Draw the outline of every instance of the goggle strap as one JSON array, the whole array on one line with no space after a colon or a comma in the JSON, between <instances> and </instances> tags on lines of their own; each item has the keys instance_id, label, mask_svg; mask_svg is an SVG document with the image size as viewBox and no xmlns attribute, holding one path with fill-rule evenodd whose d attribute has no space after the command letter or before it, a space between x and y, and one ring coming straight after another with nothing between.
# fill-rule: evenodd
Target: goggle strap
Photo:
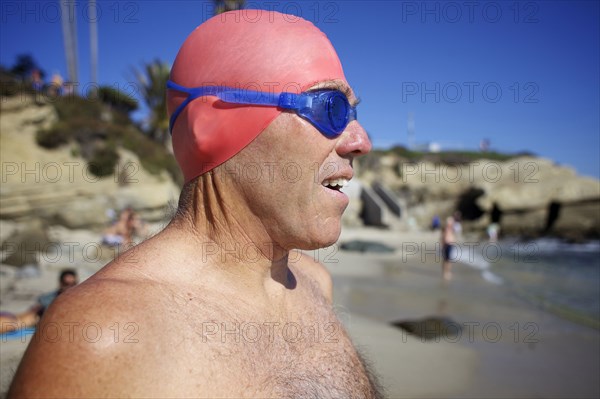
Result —
<instances>
[{"instance_id":1,"label":"goggle strap","mask_svg":"<svg viewBox=\"0 0 600 399\"><path fill-rule=\"evenodd\" d=\"M285 109L296 109L296 100L298 96L298 95L293 93L283 92L279 97L278 107Z\"/></svg>"},{"instance_id":2,"label":"goggle strap","mask_svg":"<svg viewBox=\"0 0 600 399\"><path fill-rule=\"evenodd\" d=\"M195 99L202 96L207 95L211 95L211 92L214 92L216 87L212 86L208 86L195 88L188 88L177 84L169 80L167 82L167 88L189 94L184 101L178 106L170 118L169 125L169 131L172 136L172 131L175 121L179 115L188 104Z\"/></svg>"},{"instance_id":3,"label":"goggle strap","mask_svg":"<svg viewBox=\"0 0 600 399\"><path fill-rule=\"evenodd\" d=\"M276 106L283 109L295 110L301 116L307 119L313 123L319 123L310 118L310 111L314 105L313 101L321 101L319 96L315 97L316 93L302 93L298 94L287 92L277 94L273 93L246 90L220 86L206 86L191 88L185 87L168 80L167 83L167 88L189 94L185 100L179 105L171 116L169 123L169 129L171 136L174 124L178 116L189 103L199 97L206 96L215 96L224 102L238 104L253 105ZM348 106L348 118L347 123L357 119L356 107ZM321 127L323 133L340 134L337 132L329 132L327 127Z\"/></svg>"},{"instance_id":4,"label":"goggle strap","mask_svg":"<svg viewBox=\"0 0 600 399\"><path fill-rule=\"evenodd\" d=\"M222 88L216 94L223 102L241 104L254 105L277 106L279 101L279 95L272 93L240 89Z\"/></svg>"},{"instance_id":5,"label":"goggle strap","mask_svg":"<svg viewBox=\"0 0 600 399\"><path fill-rule=\"evenodd\" d=\"M167 83L167 88L178 91L183 92L188 94L187 98L178 106L170 118L169 125L169 129L171 136L174 123L178 116L189 103L199 97L206 96L216 96L221 100L228 103L241 104L246 104L272 106L280 106L283 108L291 108L280 105L283 94L289 94L292 96L297 96L292 93L282 93L279 95L272 93L254 91L250 90L236 89L218 86L207 86L192 88L185 87L168 80ZM293 99L288 99L288 101L294 102Z\"/></svg>"}]
</instances>

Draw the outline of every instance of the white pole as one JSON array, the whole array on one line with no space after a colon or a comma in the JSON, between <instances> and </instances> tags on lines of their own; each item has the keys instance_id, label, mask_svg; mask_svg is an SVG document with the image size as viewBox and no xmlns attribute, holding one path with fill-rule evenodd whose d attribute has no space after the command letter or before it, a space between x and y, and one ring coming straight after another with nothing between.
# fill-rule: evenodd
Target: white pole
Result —
<instances>
[{"instance_id":1,"label":"white pole","mask_svg":"<svg viewBox=\"0 0 600 399\"><path fill-rule=\"evenodd\" d=\"M96 2L95 0L89 0L90 36L91 65L91 74L90 80L95 88L98 81L97 71L98 69L98 42Z\"/></svg>"}]
</instances>

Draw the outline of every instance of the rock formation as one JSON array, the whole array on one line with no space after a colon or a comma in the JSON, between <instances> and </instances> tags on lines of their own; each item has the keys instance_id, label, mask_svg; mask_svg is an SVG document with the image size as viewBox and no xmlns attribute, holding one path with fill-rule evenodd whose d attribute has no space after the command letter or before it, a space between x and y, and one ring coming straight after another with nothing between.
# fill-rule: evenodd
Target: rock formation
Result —
<instances>
[{"instance_id":1,"label":"rock formation","mask_svg":"<svg viewBox=\"0 0 600 399\"><path fill-rule=\"evenodd\" d=\"M534 236L549 235L577 240L600 237L600 180L578 176L572 168L558 165L547 159L527 156L498 161L482 159L468 163L454 164L409 161L393 154L382 155L366 169L363 164L361 178L367 185L377 182L393 190L407 205L403 218L410 218L421 227L428 227L434 215L445 216L460 210L466 228L482 233L488 224L495 222L501 226L502 233L506 235Z\"/></svg>"},{"instance_id":2,"label":"rock formation","mask_svg":"<svg viewBox=\"0 0 600 399\"><path fill-rule=\"evenodd\" d=\"M51 241L47 233L52 226L59 225L71 229L84 229L93 230L99 241L102 230L111 221L110 210L119 210L129 206L135 209L146 221L160 222L167 216L170 206L178 199L179 189L166 170L159 174L150 174L142 167L137 155L119 147L119 162L113 174L100 178L90 173L88 162L77 154L74 147L69 145L50 150L39 147L34 139L38 129L50 126L56 119L55 111L51 104L37 104L27 97L0 98L1 115L0 122L0 152L1 162L0 217L2 221L2 246L4 263L16 265L35 263L24 246L38 245L41 249Z\"/></svg>"}]
</instances>

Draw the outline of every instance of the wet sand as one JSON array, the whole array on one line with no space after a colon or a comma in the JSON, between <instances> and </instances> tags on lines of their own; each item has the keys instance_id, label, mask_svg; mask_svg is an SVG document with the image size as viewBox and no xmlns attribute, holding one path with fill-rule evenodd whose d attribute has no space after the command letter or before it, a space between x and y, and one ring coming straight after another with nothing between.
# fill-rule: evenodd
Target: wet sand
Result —
<instances>
[{"instance_id":1,"label":"wet sand","mask_svg":"<svg viewBox=\"0 0 600 399\"><path fill-rule=\"evenodd\" d=\"M398 248L394 254L364 254L335 250L325 264L333 275L336 307L356 342L369 356L390 397L452 397L495 398L499 397L546 398L600 397L600 331L576 324L534 307L515 296L508 287L487 282L478 270L462 264L453 264L453 279L445 283L441 277L441 259L430 251L434 247L440 233L420 232L394 232L371 229L345 229L339 242L354 239L374 240ZM391 327L391 322L408 321L421 321L427 318L446 321L448 335L429 340L412 335L397 327ZM423 326L432 336L445 331L431 321ZM414 254L414 242L424 253Z\"/></svg>"},{"instance_id":2,"label":"wet sand","mask_svg":"<svg viewBox=\"0 0 600 399\"><path fill-rule=\"evenodd\" d=\"M368 359L390 398L413 398L417 397L448 398L460 397L479 398L513 397L517 398L546 398L599 397L600 349L600 332L557 317L533 306L512 295L508 287L493 284L483 279L480 272L465 265L454 264L452 281L442 282L439 256L433 252L439 233L421 232L403 232L359 228L343 230L339 243L353 239L377 241L395 247L397 252L389 254L367 254L344 251L334 247L308 253L325 264L333 276L335 308L361 353ZM21 279L11 284L10 276L3 275L0 310L18 312L28 308L38 295L56 288L58 269L49 268L37 277ZM4 397L29 338L0 341L0 397ZM421 321L427 318L445 320L448 334L429 340L411 334L390 324L394 322ZM424 325L425 331L434 334L441 332L439 324ZM88 277L94 271L81 268L81 279Z\"/></svg>"}]
</instances>

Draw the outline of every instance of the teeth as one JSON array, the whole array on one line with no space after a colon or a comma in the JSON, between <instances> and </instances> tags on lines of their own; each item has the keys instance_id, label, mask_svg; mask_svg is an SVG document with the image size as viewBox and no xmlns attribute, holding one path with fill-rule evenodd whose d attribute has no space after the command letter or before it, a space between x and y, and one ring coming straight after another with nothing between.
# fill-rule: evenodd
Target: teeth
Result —
<instances>
[{"instance_id":1,"label":"teeth","mask_svg":"<svg viewBox=\"0 0 600 399\"><path fill-rule=\"evenodd\" d=\"M324 186L329 186L335 188L341 188L345 187L349 184L349 180L344 178L341 178L337 179L326 180L322 183L323 185Z\"/></svg>"}]
</instances>

